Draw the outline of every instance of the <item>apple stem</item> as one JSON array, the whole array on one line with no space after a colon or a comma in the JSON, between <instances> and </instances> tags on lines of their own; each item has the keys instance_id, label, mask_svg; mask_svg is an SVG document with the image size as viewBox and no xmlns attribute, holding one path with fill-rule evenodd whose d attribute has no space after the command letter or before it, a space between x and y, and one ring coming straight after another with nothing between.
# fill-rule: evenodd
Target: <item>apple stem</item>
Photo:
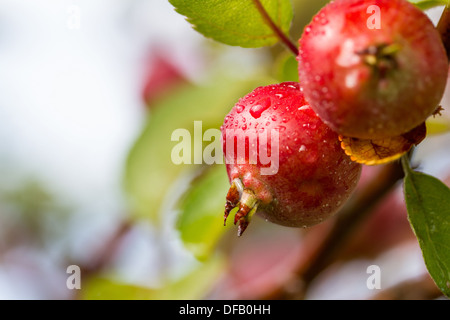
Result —
<instances>
[{"instance_id":1,"label":"apple stem","mask_svg":"<svg viewBox=\"0 0 450 320\"><path fill-rule=\"evenodd\" d=\"M274 31L275 35L279 38L281 42L285 44L288 49L296 56L298 56L298 49L297 47L283 32L274 22L265 9L260 0L253 0L253 2L257 9L260 13L263 19L268 26Z\"/></svg>"},{"instance_id":2,"label":"apple stem","mask_svg":"<svg viewBox=\"0 0 450 320\"><path fill-rule=\"evenodd\" d=\"M238 236L241 236L248 226L250 222L252 217L256 211L259 203L258 199L252 191L248 189L244 189L244 187L241 180L237 178L232 181L230 188L227 194L225 207L224 222L224 226L226 225L226 221L232 209L239 206L239 208L235 215L234 220L234 225L238 224Z\"/></svg>"},{"instance_id":3,"label":"apple stem","mask_svg":"<svg viewBox=\"0 0 450 320\"><path fill-rule=\"evenodd\" d=\"M240 206L238 211L235 216L234 224L238 223L238 236L240 237L246 229L251 221L252 217L256 211L258 206L258 200L252 191L246 189L243 193L240 202Z\"/></svg>"},{"instance_id":4,"label":"apple stem","mask_svg":"<svg viewBox=\"0 0 450 320\"><path fill-rule=\"evenodd\" d=\"M224 216L224 226L226 225L226 221L231 210L236 207L239 203L241 199L243 191L243 185L240 179L234 179L231 184L230 188L227 194L226 199L225 209Z\"/></svg>"}]
</instances>

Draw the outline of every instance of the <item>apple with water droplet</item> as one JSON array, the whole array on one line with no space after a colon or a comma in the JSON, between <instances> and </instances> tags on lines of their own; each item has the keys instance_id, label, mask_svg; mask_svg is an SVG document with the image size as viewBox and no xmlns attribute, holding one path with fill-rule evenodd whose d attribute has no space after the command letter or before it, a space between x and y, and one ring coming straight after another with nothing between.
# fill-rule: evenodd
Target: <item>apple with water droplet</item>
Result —
<instances>
[{"instance_id":1,"label":"apple with water droplet","mask_svg":"<svg viewBox=\"0 0 450 320\"><path fill-rule=\"evenodd\" d=\"M225 221L233 208L238 207L234 222L239 224L239 236L246 228L251 218L255 213L276 224L294 227L308 227L320 222L336 213L349 198L358 182L361 166L351 161L341 148L337 134L324 124L305 100L298 83L291 82L284 83L257 88L245 97L241 98L226 117L221 128L224 154L228 174L231 186L226 198Z\"/></svg>"},{"instance_id":2,"label":"apple with water droplet","mask_svg":"<svg viewBox=\"0 0 450 320\"><path fill-rule=\"evenodd\" d=\"M423 123L437 108L443 95L447 79L448 67L447 56L439 34L430 20L423 12L406 0L337 0L331 2L322 9L305 29L299 43L298 67L301 87L307 101L324 122L341 135L364 139L377 139L398 136L407 132Z\"/></svg>"}]
</instances>

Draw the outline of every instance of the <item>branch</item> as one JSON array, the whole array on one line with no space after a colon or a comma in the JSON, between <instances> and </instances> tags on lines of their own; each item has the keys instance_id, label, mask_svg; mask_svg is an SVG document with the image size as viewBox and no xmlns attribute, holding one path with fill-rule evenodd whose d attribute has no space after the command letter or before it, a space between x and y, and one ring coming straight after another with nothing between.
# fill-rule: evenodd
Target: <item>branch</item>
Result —
<instances>
[{"instance_id":1,"label":"branch","mask_svg":"<svg viewBox=\"0 0 450 320\"><path fill-rule=\"evenodd\" d=\"M373 296L370 300L430 300L438 298L444 296L427 272L423 277L413 279L409 279L398 284L392 287L388 288Z\"/></svg>"},{"instance_id":2,"label":"branch","mask_svg":"<svg viewBox=\"0 0 450 320\"><path fill-rule=\"evenodd\" d=\"M133 225L131 221L126 220L121 222L113 233L109 238L104 241L101 247L96 250L95 255L88 264L80 265L82 272L83 276L93 275L101 271L106 267L107 267L116 253L119 246L122 242L124 238L131 230Z\"/></svg>"},{"instance_id":3,"label":"branch","mask_svg":"<svg viewBox=\"0 0 450 320\"><path fill-rule=\"evenodd\" d=\"M371 181L360 193L357 193L348 206L344 207L336 216L336 220L334 224L324 235L324 240L315 248L298 268L296 274L296 278L301 280L302 285L295 290L289 289L283 290L277 294L277 299L302 299L312 281L320 273L335 259L337 255L353 232L359 225L373 210L376 205L384 196L388 194L391 190L404 175L400 162L396 161L385 165L376 179Z\"/></svg>"},{"instance_id":4,"label":"branch","mask_svg":"<svg viewBox=\"0 0 450 320\"><path fill-rule=\"evenodd\" d=\"M355 229L372 211L375 206L385 195L389 193L399 180L403 178L403 173L401 165L398 161L386 166L380 173L377 179L371 182L354 201L351 206L341 211L338 215L337 220L333 228L323 244L321 249L316 257L306 269L303 273L303 279L306 286L328 265L345 242Z\"/></svg>"},{"instance_id":5,"label":"branch","mask_svg":"<svg viewBox=\"0 0 450 320\"><path fill-rule=\"evenodd\" d=\"M68 261L65 265L76 265L80 266L83 281L88 278L97 274L105 269L110 263L116 253L120 245L123 241L125 236L130 232L133 226L133 222L129 220L125 220L120 222L116 229L102 244L102 246L97 249L91 259L88 263L83 263L75 261ZM74 294L73 299L79 299L80 290L75 290Z\"/></svg>"},{"instance_id":6,"label":"branch","mask_svg":"<svg viewBox=\"0 0 450 320\"><path fill-rule=\"evenodd\" d=\"M446 51L449 58L450 60L450 10L449 6L446 6L436 27L441 36L442 41Z\"/></svg>"}]
</instances>

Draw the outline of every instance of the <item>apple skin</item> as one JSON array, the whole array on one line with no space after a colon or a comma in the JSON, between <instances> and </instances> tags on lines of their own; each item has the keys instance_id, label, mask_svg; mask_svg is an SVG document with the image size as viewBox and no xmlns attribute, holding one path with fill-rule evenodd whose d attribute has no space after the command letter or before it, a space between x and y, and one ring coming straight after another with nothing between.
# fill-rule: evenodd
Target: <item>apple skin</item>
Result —
<instances>
[{"instance_id":1,"label":"apple skin","mask_svg":"<svg viewBox=\"0 0 450 320\"><path fill-rule=\"evenodd\" d=\"M306 99L322 120L338 133L345 136L366 139L379 139L397 136L407 132L424 122L437 108L442 98L446 86L448 67L448 59L439 34L430 20L424 13L406 0L337 0L326 5L305 29L299 41L299 74L301 86ZM370 28L371 15L370 6L375 6L379 9L380 29Z\"/></svg>"},{"instance_id":2,"label":"apple skin","mask_svg":"<svg viewBox=\"0 0 450 320\"><path fill-rule=\"evenodd\" d=\"M259 87L238 101L234 107L226 117L221 128L222 132L223 149L229 180L233 189L233 182L237 179L242 182L244 193L250 194L258 204L256 214L271 222L285 226L296 227L307 227L320 223L333 215L345 204L357 185L362 165L350 160L341 147L338 135L325 125L306 102L296 82L285 82L280 84ZM272 169L271 163L263 164L261 160L261 142L264 135L268 144L265 148L275 155L277 166L276 170L263 173L262 169ZM235 217L235 222L240 221L239 226L245 230L244 216L239 216L245 205L241 198L227 208L225 218L233 207L239 206L239 210ZM239 156L238 143L234 141L245 141L245 157ZM252 162L249 155L259 151L259 156ZM272 136L278 136L278 140L272 141ZM235 143L228 148L227 143ZM227 195L227 203L231 202ZM250 148L253 143L256 147Z\"/></svg>"}]
</instances>

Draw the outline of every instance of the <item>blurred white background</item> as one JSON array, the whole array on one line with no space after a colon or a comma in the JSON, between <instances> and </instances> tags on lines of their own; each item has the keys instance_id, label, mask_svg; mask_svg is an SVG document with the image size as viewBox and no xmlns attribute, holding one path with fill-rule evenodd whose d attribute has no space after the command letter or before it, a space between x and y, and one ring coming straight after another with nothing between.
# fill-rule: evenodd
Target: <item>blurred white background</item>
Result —
<instances>
[{"instance_id":1,"label":"blurred white background","mask_svg":"<svg viewBox=\"0 0 450 320\"><path fill-rule=\"evenodd\" d=\"M67 244L44 253L26 248L7 253L0 263L0 299L68 298L70 294L65 287L65 270L49 261L52 251L55 258L68 248L81 259L87 259L102 237L112 232L117 222L126 212L121 185L126 154L144 125L145 115L141 92L150 52L161 47L187 76L194 78L197 66L193 57L199 49L196 45L201 38L166 0L60 0L0 0L0 188L5 191L16 188L28 179L33 179L46 186L55 197L76 208L76 215L71 217L70 228L66 230ZM152 269L152 236L147 241L135 240L136 254L140 259L133 259L133 253L127 252L128 270ZM21 270L22 261L31 267ZM5 231L6 225L2 227L0 218L0 232ZM142 267L134 265L143 261Z\"/></svg>"}]
</instances>

